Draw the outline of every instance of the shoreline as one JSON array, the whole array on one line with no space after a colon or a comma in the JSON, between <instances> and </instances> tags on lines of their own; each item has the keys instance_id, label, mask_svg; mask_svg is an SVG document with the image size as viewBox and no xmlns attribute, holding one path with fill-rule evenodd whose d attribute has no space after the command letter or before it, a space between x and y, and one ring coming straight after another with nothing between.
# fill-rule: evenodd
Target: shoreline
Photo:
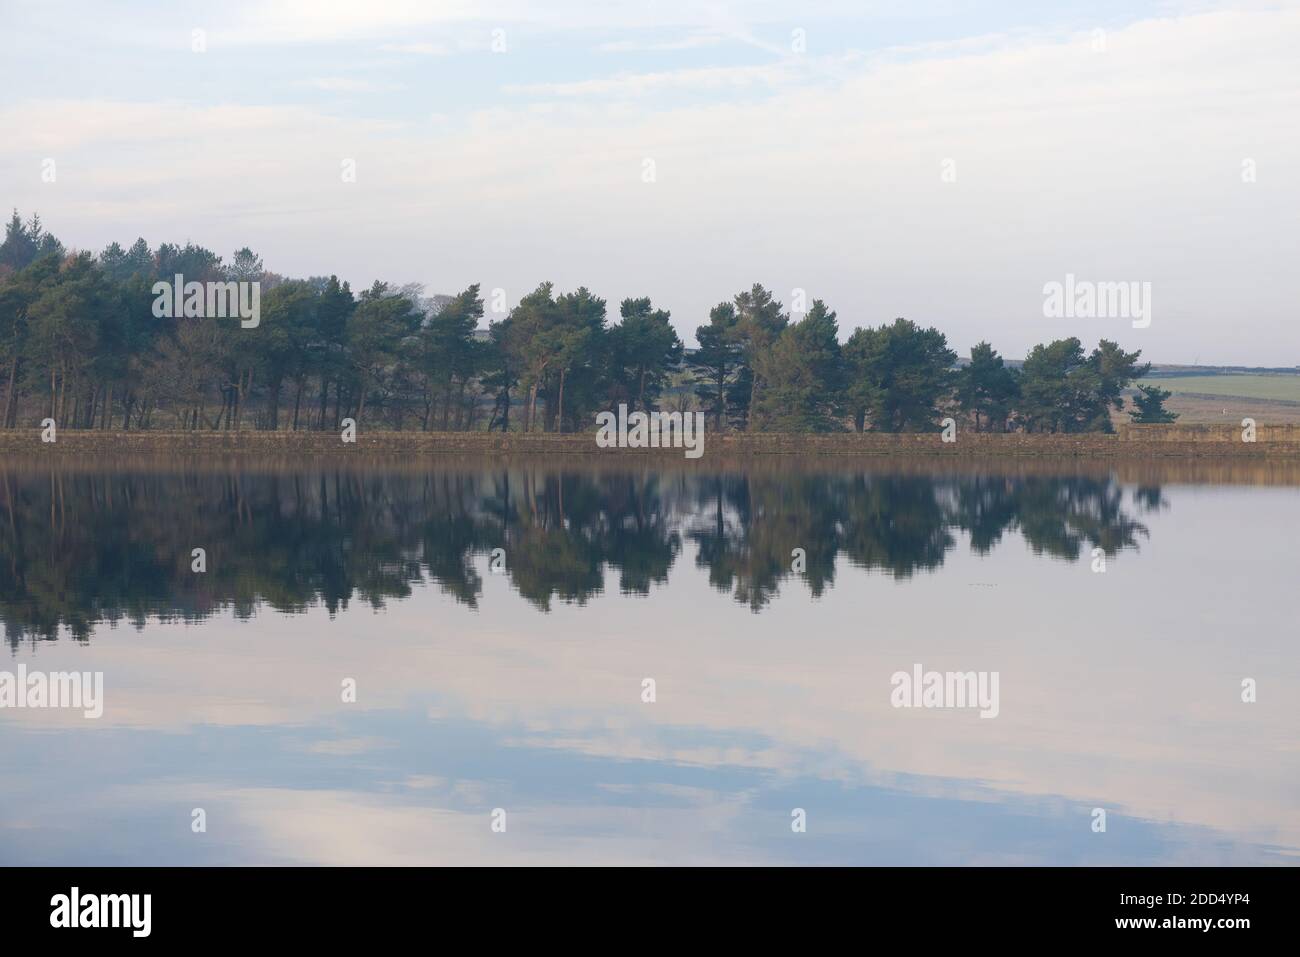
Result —
<instances>
[{"instance_id":1,"label":"shoreline","mask_svg":"<svg viewBox=\"0 0 1300 957\"><path fill-rule=\"evenodd\" d=\"M61 482L65 479L173 475L278 476L293 480L331 476L432 478L470 473L607 476L622 478L651 472L673 482L690 476L798 479L805 476L852 475L903 477L980 477L1013 480L1068 477L1111 478L1122 484L1145 486L1194 485L1238 485L1300 488L1300 456L1263 458L1153 457L1068 458L1060 456L979 457L906 455L886 456L735 456L691 462L676 458L637 459L621 456L474 454L451 454L422 457L358 455L354 456L245 454L186 456L140 453L91 456L0 456L0 511L3 515L8 477L38 474Z\"/></svg>"},{"instance_id":2,"label":"shoreline","mask_svg":"<svg viewBox=\"0 0 1300 957\"><path fill-rule=\"evenodd\" d=\"M125 456L297 458L363 459L421 456L440 458L449 456L500 457L565 456L603 462L676 459L693 466L719 460L780 459L860 459L923 458L993 460L1051 459L1120 460L1180 459L1248 461L1300 459L1300 425L1258 425L1255 442L1245 442L1237 426L1121 425L1114 434L987 433L959 432L953 442L944 442L940 433L706 433L702 458L687 461L681 448L598 448L594 432L573 434L470 432L358 431L355 443L344 443L338 433L297 431L139 431L59 430L55 442L44 442L39 427L0 431L0 456L110 458Z\"/></svg>"}]
</instances>

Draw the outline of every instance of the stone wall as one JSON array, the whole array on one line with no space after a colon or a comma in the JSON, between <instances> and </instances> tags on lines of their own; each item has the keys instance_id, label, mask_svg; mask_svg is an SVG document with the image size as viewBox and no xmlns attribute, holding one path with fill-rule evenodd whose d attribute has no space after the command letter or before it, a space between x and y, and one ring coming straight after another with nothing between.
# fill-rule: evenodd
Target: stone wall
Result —
<instances>
[{"instance_id":1,"label":"stone wall","mask_svg":"<svg viewBox=\"0 0 1300 957\"><path fill-rule=\"evenodd\" d=\"M1239 424L1221 425L1144 425L1124 424L1117 429L1117 436L1120 440L1141 443L1164 442L1189 442L1242 443L1243 428ZM1256 443L1300 444L1300 424L1256 424Z\"/></svg>"},{"instance_id":2,"label":"stone wall","mask_svg":"<svg viewBox=\"0 0 1300 957\"><path fill-rule=\"evenodd\" d=\"M1125 458L1204 458L1225 459L1300 458L1300 427L1261 425L1254 443L1243 442L1239 426L1130 426L1113 434L1070 435L959 433L954 443L943 443L939 434L709 434L705 436L703 460L757 456L924 456L996 458L1022 457ZM593 434L540 434L381 432L360 431L355 444L344 444L336 432L164 432L109 432L86 430L60 430L54 443L42 443L39 428L0 431L0 454L79 456L161 455L171 457L218 456L320 456L563 455L683 459L683 449L598 449Z\"/></svg>"}]
</instances>

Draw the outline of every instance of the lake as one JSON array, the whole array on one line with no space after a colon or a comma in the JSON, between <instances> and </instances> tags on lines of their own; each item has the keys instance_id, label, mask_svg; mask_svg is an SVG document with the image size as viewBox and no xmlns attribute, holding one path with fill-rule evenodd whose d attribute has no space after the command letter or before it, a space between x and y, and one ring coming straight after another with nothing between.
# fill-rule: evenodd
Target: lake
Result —
<instances>
[{"instance_id":1,"label":"lake","mask_svg":"<svg viewBox=\"0 0 1300 957\"><path fill-rule=\"evenodd\" d=\"M670 463L562 459L351 465L0 462L0 672L102 674L102 715L72 707L0 706L0 864L1295 864L1300 861L1300 608L1296 600L1300 481L1290 468L1241 466L936 465L932 462ZM929 673L996 677L996 708L921 695Z\"/></svg>"}]
</instances>

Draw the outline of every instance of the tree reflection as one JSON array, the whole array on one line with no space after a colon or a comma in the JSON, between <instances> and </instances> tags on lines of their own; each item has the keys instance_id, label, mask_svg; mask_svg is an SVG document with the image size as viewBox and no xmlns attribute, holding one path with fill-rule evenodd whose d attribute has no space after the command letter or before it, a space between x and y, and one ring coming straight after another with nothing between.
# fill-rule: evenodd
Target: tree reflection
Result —
<instances>
[{"instance_id":1,"label":"tree reflection","mask_svg":"<svg viewBox=\"0 0 1300 957\"><path fill-rule=\"evenodd\" d=\"M864 473L606 472L515 466L462 471L386 472L337 469L289 472L83 472L0 470L0 613L9 642L56 638L61 632L83 642L98 623L200 620L222 610L247 619L263 606L288 614L323 605L332 615L357 600L378 608L426 583L470 607L478 607L494 549L504 550L501 571L518 594L544 612L557 600L579 604L604 592L606 571L617 572L620 593L644 595L665 582L686 542L712 585L758 612L791 578L819 597L850 567L902 579L939 567L963 534L980 556L1017 532L1036 553L1074 562L1096 546L1111 554L1133 546L1148 530L1125 510L1123 489L1110 478L889 475ZM1169 507L1158 486L1145 483L1132 497L1141 512ZM207 550L207 573L191 571L192 548Z\"/></svg>"}]
</instances>

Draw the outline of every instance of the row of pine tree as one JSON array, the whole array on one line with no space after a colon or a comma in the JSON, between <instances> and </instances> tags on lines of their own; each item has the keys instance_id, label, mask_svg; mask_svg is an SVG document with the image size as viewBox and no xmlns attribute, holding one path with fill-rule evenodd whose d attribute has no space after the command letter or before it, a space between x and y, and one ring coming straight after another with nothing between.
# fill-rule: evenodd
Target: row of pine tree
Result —
<instances>
[{"instance_id":1,"label":"row of pine tree","mask_svg":"<svg viewBox=\"0 0 1300 957\"><path fill-rule=\"evenodd\" d=\"M903 320L855 331L841 343L837 317L820 299L795 316L759 284L716 306L696 332L698 349L686 351L666 312L646 298L624 298L612 322L605 301L584 288L561 294L545 282L483 331L484 303L477 283L455 296L424 297L419 287L377 283L357 294L335 276L292 279L267 271L251 249L240 249L228 261L199 245L111 244L99 254L69 251L33 217L25 223L15 210L0 248L0 428L26 427L48 416L66 428L335 429L345 417L371 428L442 430L589 431L596 412L625 403L633 410L703 411L714 430L785 431L931 431L949 414L978 431L1082 432L1111 430L1112 414L1126 409L1125 393L1150 367L1106 339L1088 354L1077 337L1036 346L1017 369L984 342L961 364L941 331ZM155 317L153 283L182 274L187 281L260 281L261 322L248 330L235 320ZM1139 386L1131 417L1138 422L1170 422L1163 389Z\"/></svg>"}]
</instances>

